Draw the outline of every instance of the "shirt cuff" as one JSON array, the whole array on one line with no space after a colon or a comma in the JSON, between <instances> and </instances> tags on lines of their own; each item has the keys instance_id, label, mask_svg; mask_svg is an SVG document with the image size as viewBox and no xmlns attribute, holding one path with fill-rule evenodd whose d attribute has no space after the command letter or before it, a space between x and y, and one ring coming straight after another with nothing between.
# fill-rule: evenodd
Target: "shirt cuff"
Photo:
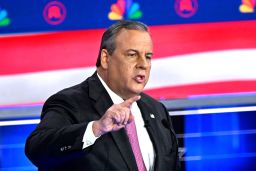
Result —
<instances>
[{"instance_id":1,"label":"shirt cuff","mask_svg":"<svg viewBox=\"0 0 256 171\"><path fill-rule=\"evenodd\" d=\"M100 137L96 137L93 132L92 126L94 121L90 121L92 122L89 122L85 131L82 142L83 142L83 149L89 146L93 145L97 138L98 138Z\"/></svg>"}]
</instances>

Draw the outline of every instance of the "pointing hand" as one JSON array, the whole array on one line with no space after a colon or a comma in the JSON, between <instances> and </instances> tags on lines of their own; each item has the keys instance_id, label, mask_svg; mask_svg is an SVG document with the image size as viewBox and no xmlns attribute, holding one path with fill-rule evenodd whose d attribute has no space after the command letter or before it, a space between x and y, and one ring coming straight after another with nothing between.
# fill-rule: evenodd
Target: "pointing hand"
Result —
<instances>
[{"instance_id":1,"label":"pointing hand","mask_svg":"<svg viewBox=\"0 0 256 171\"><path fill-rule=\"evenodd\" d=\"M110 107L101 118L93 123L93 131L96 137L100 136L108 132L115 131L116 131L122 128L127 124L134 120L133 116L131 113L130 108L133 103L140 99L140 96L136 96L132 97L119 104L115 104Z\"/></svg>"}]
</instances>

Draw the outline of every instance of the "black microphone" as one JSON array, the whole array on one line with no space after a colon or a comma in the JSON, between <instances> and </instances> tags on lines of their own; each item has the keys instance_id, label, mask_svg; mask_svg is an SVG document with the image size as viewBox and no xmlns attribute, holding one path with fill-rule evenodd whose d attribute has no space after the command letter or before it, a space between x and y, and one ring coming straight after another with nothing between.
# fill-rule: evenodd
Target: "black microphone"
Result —
<instances>
[{"instance_id":1,"label":"black microphone","mask_svg":"<svg viewBox=\"0 0 256 171\"><path fill-rule=\"evenodd\" d=\"M165 128L170 129L170 123L166 120L168 119L162 119L162 121L161 121L163 125Z\"/></svg>"}]
</instances>

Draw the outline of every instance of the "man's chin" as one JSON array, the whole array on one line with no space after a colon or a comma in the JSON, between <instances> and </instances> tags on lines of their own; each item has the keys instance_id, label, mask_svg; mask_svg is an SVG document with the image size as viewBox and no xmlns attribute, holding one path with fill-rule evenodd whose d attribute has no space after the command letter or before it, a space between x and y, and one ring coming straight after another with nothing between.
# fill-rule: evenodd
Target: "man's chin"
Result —
<instances>
[{"instance_id":1,"label":"man's chin","mask_svg":"<svg viewBox=\"0 0 256 171\"><path fill-rule=\"evenodd\" d=\"M142 88L133 90L132 94L134 94L134 96L137 95L139 95L143 92L144 88L145 87Z\"/></svg>"}]
</instances>

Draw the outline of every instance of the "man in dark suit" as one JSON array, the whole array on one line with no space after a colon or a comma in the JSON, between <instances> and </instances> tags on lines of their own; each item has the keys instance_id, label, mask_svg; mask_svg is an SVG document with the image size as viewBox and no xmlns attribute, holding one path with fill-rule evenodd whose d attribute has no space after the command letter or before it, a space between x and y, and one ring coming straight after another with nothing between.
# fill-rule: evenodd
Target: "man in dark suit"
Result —
<instances>
[{"instance_id":1,"label":"man in dark suit","mask_svg":"<svg viewBox=\"0 0 256 171\"><path fill-rule=\"evenodd\" d=\"M119 21L108 29L103 35L99 54L96 65L98 70L90 77L80 84L63 90L50 97L45 103L42 110L41 121L37 127L27 139L25 151L27 156L40 170L55 171L138 171L144 170L153 171L173 171L178 169L178 147L177 142L170 118L165 107L160 103L142 92L148 80L151 67L151 58L153 54L153 47L151 38L147 26L140 22L128 21ZM135 125L132 133L128 133L130 125Z\"/></svg>"}]
</instances>

